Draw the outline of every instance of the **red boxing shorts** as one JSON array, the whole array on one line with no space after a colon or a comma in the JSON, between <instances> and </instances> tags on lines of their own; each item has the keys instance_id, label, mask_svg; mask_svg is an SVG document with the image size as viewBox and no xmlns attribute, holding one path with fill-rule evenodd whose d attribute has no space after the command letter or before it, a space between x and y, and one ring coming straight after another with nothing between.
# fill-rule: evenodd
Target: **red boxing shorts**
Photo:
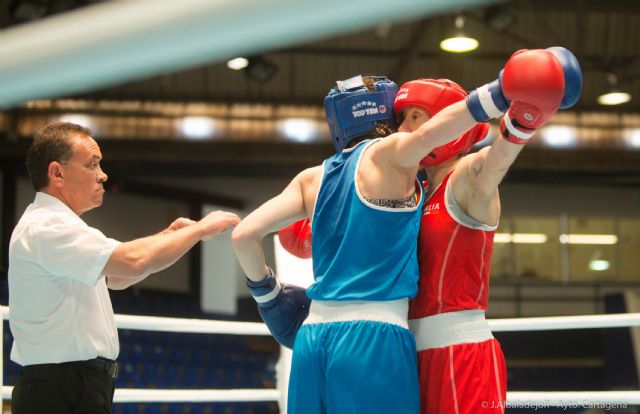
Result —
<instances>
[{"instance_id":1,"label":"red boxing shorts","mask_svg":"<svg viewBox=\"0 0 640 414\"><path fill-rule=\"evenodd\" d=\"M504 414L506 406L506 366L503 353L497 340L493 338L481 311L461 311L442 314L410 321L410 325L415 334L418 347L418 363L421 400L420 414L474 414L479 413Z\"/></svg>"}]
</instances>

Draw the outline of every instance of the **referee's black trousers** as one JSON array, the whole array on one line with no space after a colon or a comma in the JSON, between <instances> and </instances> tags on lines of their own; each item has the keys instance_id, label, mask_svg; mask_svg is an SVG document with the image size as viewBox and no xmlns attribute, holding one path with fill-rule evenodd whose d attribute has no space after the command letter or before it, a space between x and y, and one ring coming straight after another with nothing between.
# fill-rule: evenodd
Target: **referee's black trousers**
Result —
<instances>
[{"instance_id":1,"label":"referee's black trousers","mask_svg":"<svg viewBox=\"0 0 640 414\"><path fill-rule=\"evenodd\" d=\"M109 373L97 370L79 363L70 362L59 364L42 364L26 366L21 369L19 377L12 393L12 414L110 414L115 386L113 377Z\"/></svg>"}]
</instances>

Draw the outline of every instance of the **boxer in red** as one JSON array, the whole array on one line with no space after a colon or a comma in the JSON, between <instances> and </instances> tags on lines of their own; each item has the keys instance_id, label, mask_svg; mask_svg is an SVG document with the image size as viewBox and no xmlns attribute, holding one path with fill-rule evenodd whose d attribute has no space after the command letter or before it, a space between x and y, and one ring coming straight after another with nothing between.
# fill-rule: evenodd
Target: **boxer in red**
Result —
<instances>
[{"instance_id":1,"label":"boxer in red","mask_svg":"<svg viewBox=\"0 0 640 414\"><path fill-rule=\"evenodd\" d=\"M564 48L551 48L515 62L518 66L506 67L499 84L506 98L511 101L509 111L501 122L501 134L491 145L475 153L464 156L474 144L484 138L488 130L487 124L479 124L457 140L436 149L420 163L428 177L420 229L418 250L420 274L418 295L410 302L409 314L410 326L416 338L421 394L421 414L453 414L504 413L506 405L506 371L505 360L499 343L493 336L485 319L488 302L489 275L494 235L500 215L499 185L510 166L538 127L543 125L558 108L572 106L578 99L581 88L581 72L575 57ZM398 131L412 131L446 106L463 99L477 102L490 113L492 104L491 91L475 90L469 96L459 85L447 80L418 79L404 84L399 91L394 108L402 122ZM513 88L507 75L527 70L531 59L546 59L554 56L563 66L565 90L558 90L557 70L539 74L541 81ZM519 103L518 94L523 94L526 102L537 102L537 111Z\"/></svg>"}]
</instances>

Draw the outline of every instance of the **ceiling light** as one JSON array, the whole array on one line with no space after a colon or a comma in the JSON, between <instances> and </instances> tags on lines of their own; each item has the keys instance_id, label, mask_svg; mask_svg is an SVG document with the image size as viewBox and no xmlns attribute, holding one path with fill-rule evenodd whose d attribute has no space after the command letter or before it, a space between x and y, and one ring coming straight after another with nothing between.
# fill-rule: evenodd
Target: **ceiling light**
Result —
<instances>
[{"instance_id":1,"label":"ceiling light","mask_svg":"<svg viewBox=\"0 0 640 414\"><path fill-rule=\"evenodd\" d=\"M624 92L613 91L603 94L598 97L598 103L601 105L617 105L625 103L631 101L631 94Z\"/></svg>"},{"instance_id":2,"label":"ceiling light","mask_svg":"<svg viewBox=\"0 0 640 414\"><path fill-rule=\"evenodd\" d=\"M546 234L532 233L516 233L512 234L504 233L496 233L494 236L494 243L505 243L528 244L541 244L546 243L547 239L548 239Z\"/></svg>"},{"instance_id":3,"label":"ceiling light","mask_svg":"<svg viewBox=\"0 0 640 414\"><path fill-rule=\"evenodd\" d=\"M495 233L494 238L494 243L509 243L513 240L511 234L505 233Z\"/></svg>"},{"instance_id":4,"label":"ceiling light","mask_svg":"<svg viewBox=\"0 0 640 414\"><path fill-rule=\"evenodd\" d=\"M609 91L599 96L597 100L600 105L609 105L607 106L623 104L630 101L632 96L628 93L621 91L617 90L618 80L617 76L614 73L610 72L606 74L607 83L609 84Z\"/></svg>"},{"instance_id":5,"label":"ceiling light","mask_svg":"<svg viewBox=\"0 0 640 414\"><path fill-rule=\"evenodd\" d=\"M235 70L239 70L243 69L247 67L249 63L249 59L242 57L235 57L237 58L230 59L226 64L229 69Z\"/></svg>"},{"instance_id":6,"label":"ceiling light","mask_svg":"<svg viewBox=\"0 0 640 414\"><path fill-rule=\"evenodd\" d=\"M549 145L555 147L565 147L572 146L576 143L577 137L575 128L567 126L559 126L549 126L542 129L541 134L544 141Z\"/></svg>"},{"instance_id":7,"label":"ceiling light","mask_svg":"<svg viewBox=\"0 0 640 414\"><path fill-rule=\"evenodd\" d=\"M440 48L445 51L455 53L465 53L477 49L480 43L475 39L467 36L461 31L464 26L464 16L458 16L455 21L456 31L455 35L445 39L440 42Z\"/></svg>"},{"instance_id":8,"label":"ceiling light","mask_svg":"<svg viewBox=\"0 0 640 414\"><path fill-rule=\"evenodd\" d=\"M471 51L477 49L479 44L476 39L463 36L458 36L445 39L440 42L440 46L442 50L453 53L463 53Z\"/></svg>"},{"instance_id":9,"label":"ceiling light","mask_svg":"<svg viewBox=\"0 0 640 414\"><path fill-rule=\"evenodd\" d=\"M541 244L546 243L547 239L547 234L527 233L513 233L513 243L530 244Z\"/></svg>"},{"instance_id":10,"label":"ceiling light","mask_svg":"<svg viewBox=\"0 0 640 414\"><path fill-rule=\"evenodd\" d=\"M82 114L67 114L60 116L59 121L64 122L73 123L91 129L92 125L91 119L89 116Z\"/></svg>"},{"instance_id":11,"label":"ceiling light","mask_svg":"<svg viewBox=\"0 0 640 414\"><path fill-rule=\"evenodd\" d=\"M610 267L610 262L606 260L592 260L589 262L589 266L590 270L595 271L604 271L609 269Z\"/></svg>"},{"instance_id":12,"label":"ceiling light","mask_svg":"<svg viewBox=\"0 0 640 414\"><path fill-rule=\"evenodd\" d=\"M193 139L204 139L212 137L215 131L214 123L212 119L207 117L199 117L194 116L190 117L186 117L181 120L180 129L182 133L186 138Z\"/></svg>"},{"instance_id":13,"label":"ceiling light","mask_svg":"<svg viewBox=\"0 0 640 414\"><path fill-rule=\"evenodd\" d=\"M640 148L640 128L634 128L632 129L628 129L625 133L625 137L628 144L632 147L636 148Z\"/></svg>"},{"instance_id":14,"label":"ceiling light","mask_svg":"<svg viewBox=\"0 0 640 414\"><path fill-rule=\"evenodd\" d=\"M561 244L578 244L601 245L612 245L618 243L618 238L616 235L602 234L563 234L558 237Z\"/></svg>"},{"instance_id":15,"label":"ceiling light","mask_svg":"<svg viewBox=\"0 0 640 414\"><path fill-rule=\"evenodd\" d=\"M317 122L309 119L299 118L291 118L283 121L281 125L281 131L286 138L299 142L309 142L318 136L319 131Z\"/></svg>"}]
</instances>

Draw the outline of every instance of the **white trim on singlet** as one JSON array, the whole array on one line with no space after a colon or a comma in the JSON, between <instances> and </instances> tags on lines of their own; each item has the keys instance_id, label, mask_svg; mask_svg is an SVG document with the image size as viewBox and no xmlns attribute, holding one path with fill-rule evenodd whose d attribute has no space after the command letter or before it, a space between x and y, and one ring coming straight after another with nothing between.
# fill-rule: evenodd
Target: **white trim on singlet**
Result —
<instances>
[{"instance_id":1,"label":"white trim on singlet","mask_svg":"<svg viewBox=\"0 0 640 414\"><path fill-rule=\"evenodd\" d=\"M420 205L420 201L423 197L423 193L422 186L416 177L415 184L419 191L419 198L415 207L406 207L398 208L384 207L376 205L366 200L363 196L358 186L358 173L362 157L367 148L383 138L377 138L366 144L359 155L353 177L355 190L358 197L363 204L371 209L389 212L409 212L416 211Z\"/></svg>"},{"instance_id":2,"label":"white trim on singlet","mask_svg":"<svg viewBox=\"0 0 640 414\"><path fill-rule=\"evenodd\" d=\"M450 175L445 188L444 201L445 207L448 213L454 221L463 226L472 229L484 231L493 231L497 229L498 225L492 226L481 222L471 217L464 212L457 202L452 189L451 177Z\"/></svg>"},{"instance_id":3,"label":"white trim on singlet","mask_svg":"<svg viewBox=\"0 0 640 414\"><path fill-rule=\"evenodd\" d=\"M353 147L345 148L342 151L341 149L341 153L345 153L352 152L357 146L362 144L362 143L366 141L361 141L361 142L354 145Z\"/></svg>"},{"instance_id":4,"label":"white trim on singlet","mask_svg":"<svg viewBox=\"0 0 640 414\"><path fill-rule=\"evenodd\" d=\"M324 301L312 300L308 316L303 324L320 324L336 322L365 321L373 321L393 324L408 329L407 317L408 311L408 299L400 299L391 301Z\"/></svg>"},{"instance_id":5,"label":"white trim on singlet","mask_svg":"<svg viewBox=\"0 0 640 414\"><path fill-rule=\"evenodd\" d=\"M459 311L444 313L422 318L409 320L409 324L410 328L414 334L418 351L437 348L443 348L452 345L467 343L480 343L494 338L485 317L484 311L480 310L464 310Z\"/></svg>"}]
</instances>

